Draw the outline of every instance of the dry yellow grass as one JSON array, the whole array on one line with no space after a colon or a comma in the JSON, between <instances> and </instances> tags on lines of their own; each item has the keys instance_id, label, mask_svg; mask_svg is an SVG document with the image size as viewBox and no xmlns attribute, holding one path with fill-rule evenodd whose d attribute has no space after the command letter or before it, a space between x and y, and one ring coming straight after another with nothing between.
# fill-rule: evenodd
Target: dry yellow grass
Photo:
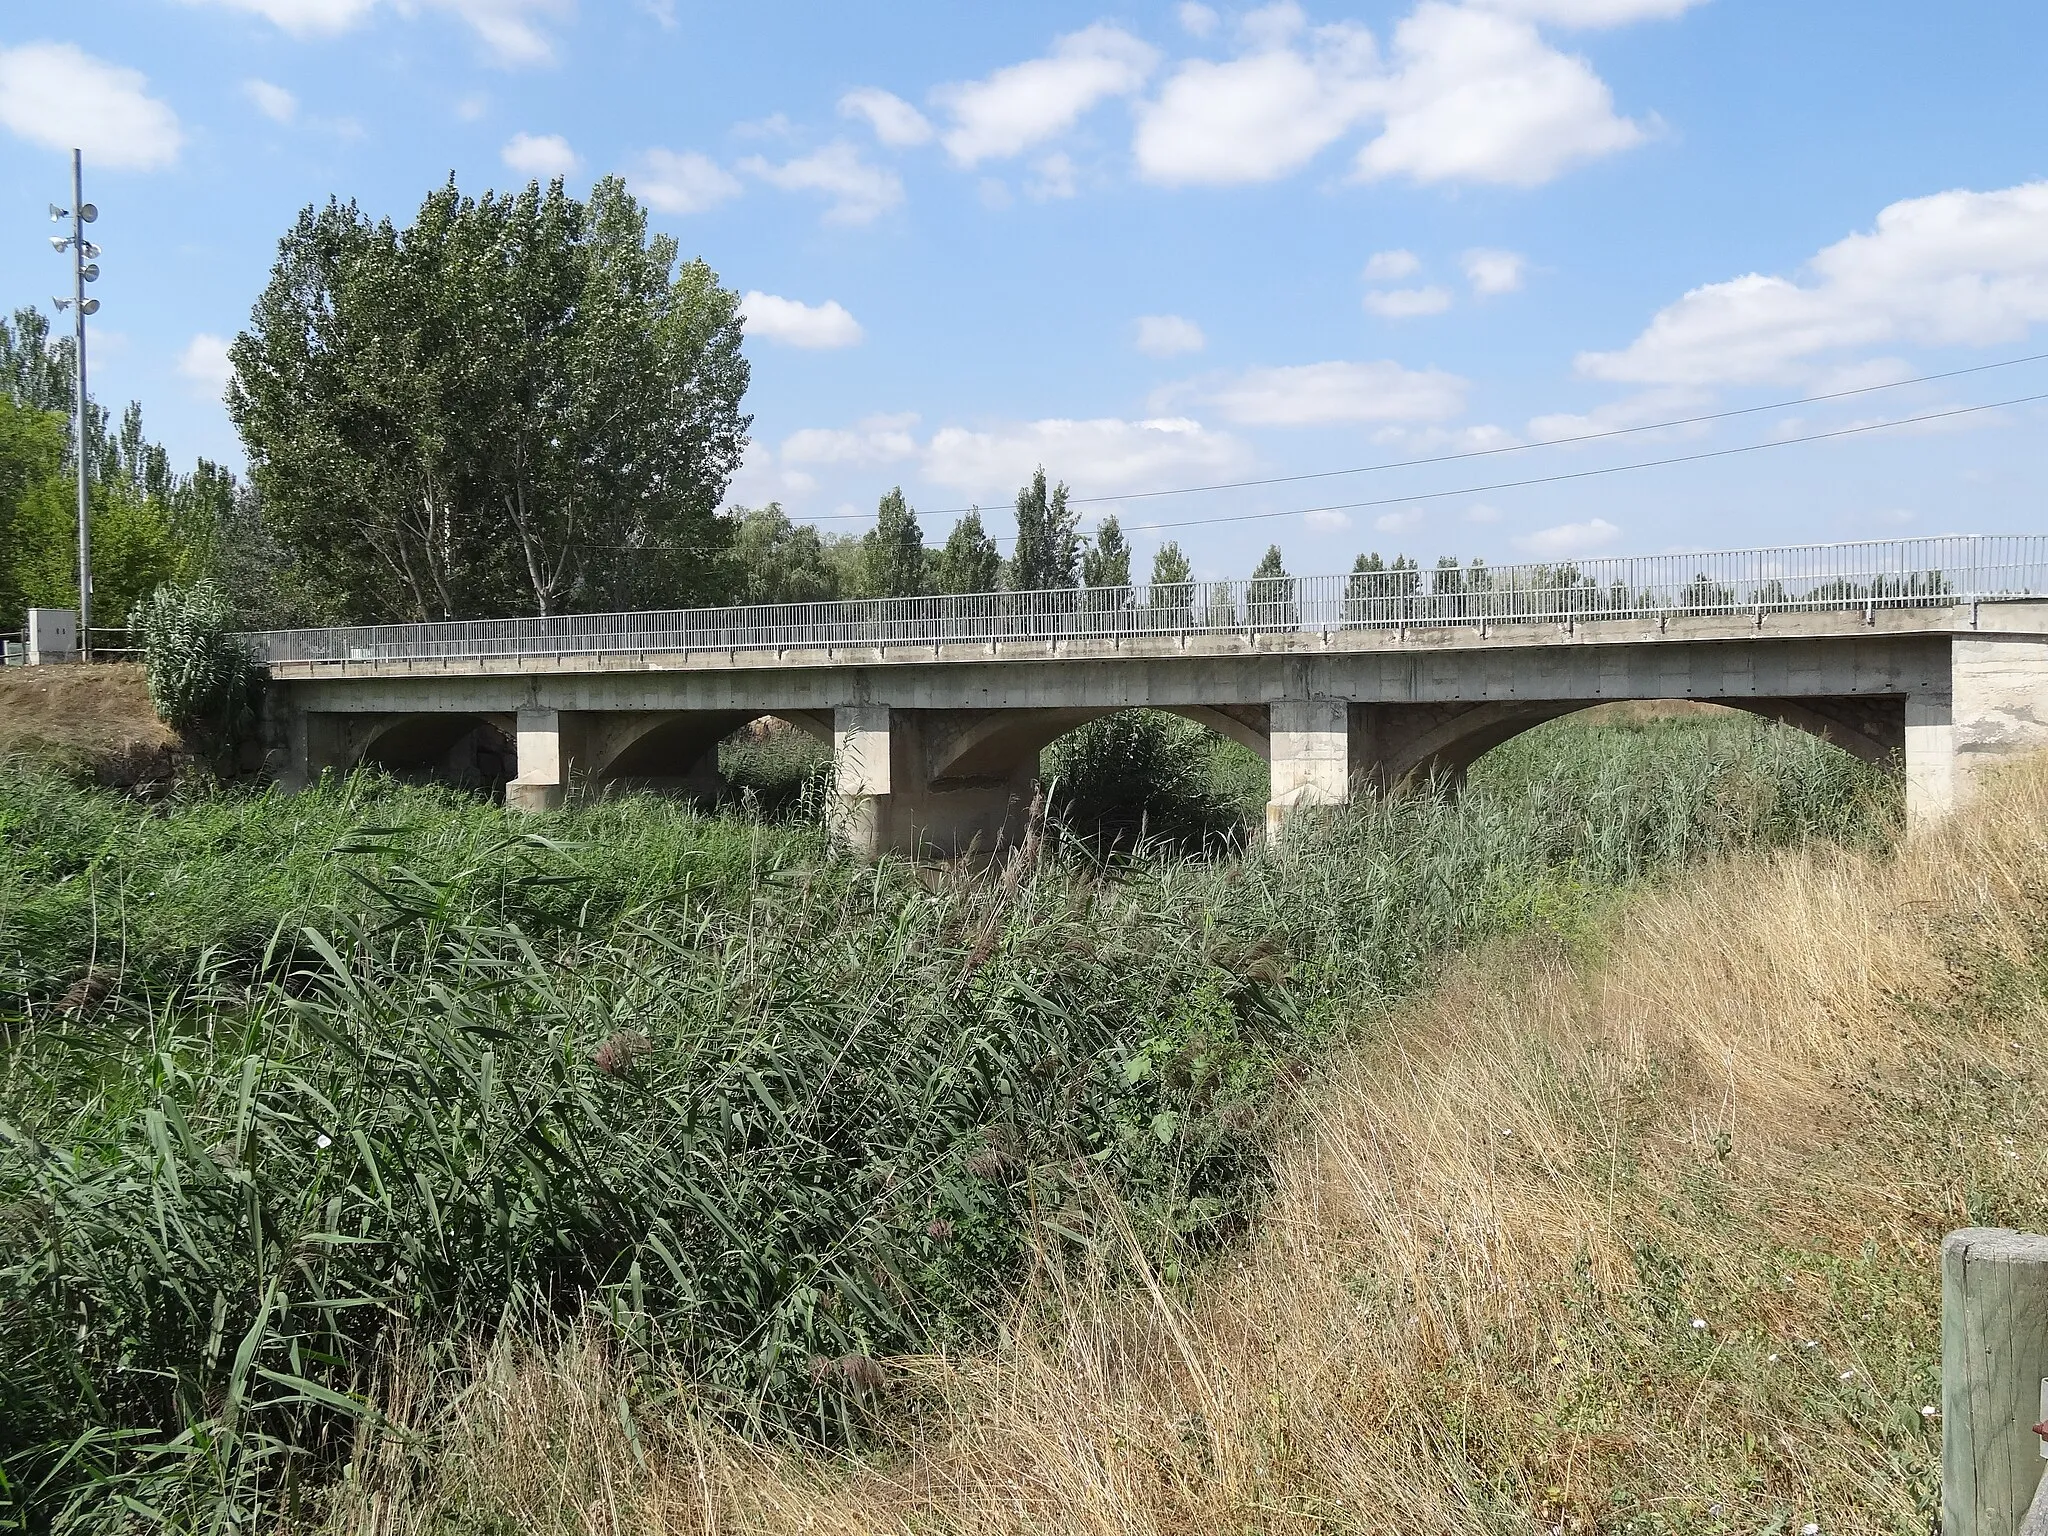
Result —
<instances>
[{"instance_id":1,"label":"dry yellow grass","mask_svg":"<svg viewBox=\"0 0 2048 1536\"><path fill-rule=\"evenodd\" d=\"M1259 1234L1184 1287L1044 1282L993 1352L972 1359L900 1361L891 1391L916 1407L895 1445L857 1459L763 1449L643 1407L637 1448L621 1429L619 1387L598 1347L500 1353L415 1462L393 1444L368 1451L358 1472L390 1493L347 1512L356 1528L681 1532L1109 1533L1683 1531L1925 1532L1936 1483L1937 1242L1953 1226L2048 1222L2048 1148L2038 1058L2048 994L2048 761L2011 770L1979 806L1884 861L1820 848L1700 871L1621 913L1595 950L1529 943L1471 956L1310 1085Z\"/></svg>"},{"instance_id":2,"label":"dry yellow grass","mask_svg":"<svg viewBox=\"0 0 2048 1536\"><path fill-rule=\"evenodd\" d=\"M149 699L143 667L138 663L98 663L0 669L0 756L16 753L71 756L81 760L109 783L131 783L143 777L168 776L171 760L182 749L178 737L157 718Z\"/></svg>"}]
</instances>

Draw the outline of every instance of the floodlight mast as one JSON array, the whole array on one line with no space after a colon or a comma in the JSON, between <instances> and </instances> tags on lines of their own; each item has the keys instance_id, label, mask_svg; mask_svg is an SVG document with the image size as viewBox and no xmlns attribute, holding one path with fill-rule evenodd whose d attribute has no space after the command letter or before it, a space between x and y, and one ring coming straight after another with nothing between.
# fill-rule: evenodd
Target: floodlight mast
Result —
<instances>
[{"instance_id":1,"label":"floodlight mast","mask_svg":"<svg viewBox=\"0 0 2048 1536\"><path fill-rule=\"evenodd\" d=\"M85 205L82 186L82 150L73 149L72 246L74 272L75 370L75 405L79 611L79 647L82 661L91 660L92 585L89 490L85 267Z\"/></svg>"}]
</instances>

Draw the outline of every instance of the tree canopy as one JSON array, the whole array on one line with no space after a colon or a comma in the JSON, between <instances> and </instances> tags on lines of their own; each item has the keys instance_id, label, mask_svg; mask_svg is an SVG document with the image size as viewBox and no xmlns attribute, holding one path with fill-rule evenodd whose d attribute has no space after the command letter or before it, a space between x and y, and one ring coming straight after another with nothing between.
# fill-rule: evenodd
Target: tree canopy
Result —
<instances>
[{"instance_id":1,"label":"tree canopy","mask_svg":"<svg viewBox=\"0 0 2048 1536\"><path fill-rule=\"evenodd\" d=\"M1131 549L1121 529L1119 519L1113 514L1103 518L1082 557L1083 579L1089 588L1122 588L1131 585Z\"/></svg>"},{"instance_id":2,"label":"tree canopy","mask_svg":"<svg viewBox=\"0 0 2048 1536\"><path fill-rule=\"evenodd\" d=\"M1077 518L1070 510L1068 488L1063 481L1049 492L1046 473L1040 466L1029 484L1018 492L1015 507L1017 530L1015 549L1005 571L1005 587L1016 592L1072 588L1078 585L1080 542L1076 528Z\"/></svg>"},{"instance_id":3,"label":"tree canopy","mask_svg":"<svg viewBox=\"0 0 2048 1536\"><path fill-rule=\"evenodd\" d=\"M561 183L466 198L452 180L429 195L409 227L371 221L352 203L306 208L281 242L275 269L232 349L228 403L276 539L305 567L320 573L336 616L367 620L663 606L719 598L728 525L716 511L744 449L750 419L739 410L748 381L737 298L702 261L679 263L673 239L648 235L645 212L617 177L600 180L585 203L566 196Z\"/></svg>"},{"instance_id":4,"label":"tree canopy","mask_svg":"<svg viewBox=\"0 0 2048 1536\"><path fill-rule=\"evenodd\" d=\"M993 539L987 534L978 511L970 511L959 519L935 561L934 588L942 593L980 593L996 590L1000 582L1003 562Z\"/></svg>"},{"instance_id":5,"label":"tree canopy","mask_svg":"<svg viewBox=\"0 0 2048 1536\"><path fill-rule=\"evenodd\" d=\"M76 536L76 452L72 420L72 340L54 335L46 315L25 307L0 323L0 628L18 628L28 607L78 607ZM213 573L227 557L229 525L247 508L242 488L228 471L202 459L190 476L173 473L166 452L146 435L140 405L130 404L115 425L99 403L87 400L87 475L92 524L95 630L122 627L132 606L164 581L195 581Z\"/></svg>"},{"instance_id":6,"label":"tree canopy","mask_svg":"<svg viewBox=\"0 0 2048 1536\"><path fill-rule=\"evenodd\" d=\"M861 597L906 597L924 595L931 587L927 553L915 511L908 506L899 485L880 499L876 524L861 540L860 577Z\"/></svg>"}]
</instances>

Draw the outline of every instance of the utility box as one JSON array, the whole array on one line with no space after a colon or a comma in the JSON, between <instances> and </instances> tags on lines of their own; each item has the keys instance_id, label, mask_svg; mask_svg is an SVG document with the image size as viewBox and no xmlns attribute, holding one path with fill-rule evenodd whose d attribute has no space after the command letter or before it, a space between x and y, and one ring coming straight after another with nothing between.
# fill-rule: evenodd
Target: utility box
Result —
<instances>
[{"instance_id":1,"label":"utility box","mask_svg":"<svg viewBox=\"0 0 2048 1536\"><path fill-rule=\"evenodd\" d=\"M73 609L32 608L27 611L27 662L31 665L77 661L79 657L77 614Z\"/></svg>"}]
</instances>

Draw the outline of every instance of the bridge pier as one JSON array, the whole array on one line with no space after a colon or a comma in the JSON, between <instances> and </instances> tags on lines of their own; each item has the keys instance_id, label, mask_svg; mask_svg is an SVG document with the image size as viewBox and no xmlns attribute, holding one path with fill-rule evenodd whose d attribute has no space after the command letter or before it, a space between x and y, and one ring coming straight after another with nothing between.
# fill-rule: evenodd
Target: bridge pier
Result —
<instances>
[{"instance_id":1,"label":"bridge pier","mask_svg":"<svg viewBox=\"0 0 2048 1536\"><path fill-rule=\"evenodd\" d=\"M559 809L564 803L573 773L586 749L588 723L581 712L567 711L530 703L517 711L516 758L519 775L506 784L505 797L508 810L535 813Z\"/></svg>"},{"instance_id":2,"label":"bridge pier","mask_svg":"<svg viewBox=\"0 0 2048 1536\"><path fill-rule=\"evenodd\" d=\"M1266 809L1267 836L1279 836L1287 818L1299 809L1348 803L1363 763L1358 754L1353 716L1361 711L1342 699L1310 698L1273 701L1269 706L1269 797Z\"/></svg>"},{"instance_id":3,"label":"bridge pier","mask_svg":"<svg viewBox=\"0 0 2048 1536\"><path fill-rule=\"evenodd\" d=\"M1035 746L1024 761L996 765L995 771L950 771L961 731L960 712L893 709L888 705L859 703L839 706L834 713L835 781L835 831L846 845L869 858L892 852L906 855L951 857L991 853L1021 837L1038 764Z\"/></svg>"}]
</instances>

